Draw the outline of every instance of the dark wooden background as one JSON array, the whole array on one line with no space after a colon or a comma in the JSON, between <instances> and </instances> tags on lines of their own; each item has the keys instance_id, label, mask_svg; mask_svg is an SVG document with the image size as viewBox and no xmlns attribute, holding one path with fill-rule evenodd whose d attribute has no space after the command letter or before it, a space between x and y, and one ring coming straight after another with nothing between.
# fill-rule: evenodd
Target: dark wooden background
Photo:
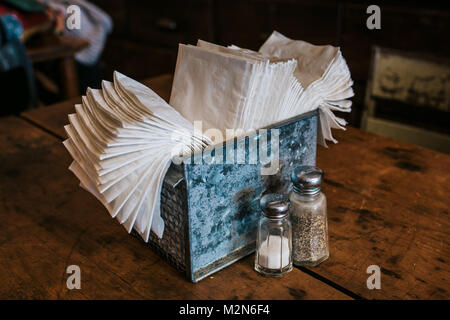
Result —
<instances>
[{"instance_id":1,"label":"dark wooden background","mask_svg":"<svg viewBox=\"0 0 450 320\"><path fill-rule=\"evenodd\" d=\"M272 31L276 30L291 38L304 40L316 44L329 44L340 46L351 70L354 81L355 96L353 112L347 118L353 126L359 126L371 55L371 47L375 45L414 52L429 53L446 57L450 51L450 4L440 1L375 1L381 7L381 30L370 30L365 26L368 15L365 10L372 2L367 1L307 0L172 0L158 1L116 0L92 0L100 7L110 14L114 22L114 30L109 39L101 61L103 74L103 78L109 79L115 69L135 78L140 79L165 73L173 74L176 60L178 43L186 43L195 44L198 38L224 45L233 44L247 48L257 50Z\"/></svg>"}]
</instances>

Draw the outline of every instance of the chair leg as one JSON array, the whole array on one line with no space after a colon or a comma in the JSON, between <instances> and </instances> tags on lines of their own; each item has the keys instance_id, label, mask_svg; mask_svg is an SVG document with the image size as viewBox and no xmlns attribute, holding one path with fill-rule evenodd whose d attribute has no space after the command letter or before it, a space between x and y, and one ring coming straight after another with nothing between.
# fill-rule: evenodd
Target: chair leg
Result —
<instances>
[{"instance_id":1,"label":"chair leg","mask_svg":"<svg viewBox=\"0 0 450 320\"><path fill-rule=\"evenodd\" d=\"M60 59L60 68L62 88L62 93L65 98L71 98L76 97L80 95L79 88L79 84L78 75L74 59L73 57L67 57Z\"/></svg>"}]
</instances>

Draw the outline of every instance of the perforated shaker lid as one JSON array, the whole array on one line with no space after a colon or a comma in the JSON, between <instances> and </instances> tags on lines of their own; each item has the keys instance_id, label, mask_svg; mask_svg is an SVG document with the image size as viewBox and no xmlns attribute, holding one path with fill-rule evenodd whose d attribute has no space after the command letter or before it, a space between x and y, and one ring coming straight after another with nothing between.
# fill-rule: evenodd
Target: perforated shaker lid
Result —
<instances>
[{"instance_id":1,"label":"perforated shaker lid","mask_svg":"<svg viewBox=\"0 0 450 320\"><path fill-rule=\"evenodd\" d=\"M313 166L299 166L292 171L291 176L291 180L293 183L293 190L297 193L305 195L314 195L318 194L321 190L321 186L324 174L320 168Z\"/></svg>"},{"instance_id":2,"label":"perforated shaker lid","mask_svg":"<svg viewBox=\"0 0 450 320\"><path fill-rule=\"evenodd\" d=\"M290 207L290 203L289 199L285 196L280 194L266 194L261 198L260 202L260 206L262 210L264 215L270 219L280 219L285 217L288 213L289 207Z\"/></svg>"}]
</instances>

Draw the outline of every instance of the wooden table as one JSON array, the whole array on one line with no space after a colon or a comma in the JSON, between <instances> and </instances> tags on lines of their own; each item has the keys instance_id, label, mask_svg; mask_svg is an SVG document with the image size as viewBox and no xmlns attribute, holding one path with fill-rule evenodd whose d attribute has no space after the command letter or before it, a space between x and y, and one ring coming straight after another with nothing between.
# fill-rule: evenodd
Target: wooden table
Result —
<instances>
[{"instance_id":1,"label":"wooden table","mask_svg":"<svg viewBox=\"0 0 450 320\"><path fill-rule=\"evenodd\" d=\"M67 114L72 112L76 99L50 107L25 112L21 117L8 117L0 120L0 219L0 298L91 299L97 298L198 299L391 299L449 299L449 222L450 156L363 132L354 128L335 132L339 143L328 148L318 147L318 165L326 171L324 190L328 198L330 251L331 257L316 268L296 268L282 279L267 279L253 272L253 254L196 284L192 284L139 240L127 234L123 229L92 196L78 187L78 181L67 169L71 161L61 142L65 135L62 126L67 123ZM65 268L73 264L80 266L82 290L67 290ZM148 80L147 84L167 100L172 79L169 75ZM369 275L365 272L369 265L378 265L381 269L381 290L369 290L365 284Z\"/></svg>"}]
</instances>

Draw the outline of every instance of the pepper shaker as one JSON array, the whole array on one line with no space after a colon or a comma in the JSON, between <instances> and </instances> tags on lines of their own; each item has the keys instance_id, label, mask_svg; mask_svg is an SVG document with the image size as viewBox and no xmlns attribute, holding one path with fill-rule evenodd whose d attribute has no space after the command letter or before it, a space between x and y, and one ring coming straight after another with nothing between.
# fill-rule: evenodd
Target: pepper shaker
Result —
<instances>
[{"instance_id":1,"label":"pepper shaker","mask_svg":"<svg viewBox=\"0 0 450 320\"><path fill-rule=\"evenodd\" d=\"M289 220L289 211L290 203L288 197L278 194L267 194L262 197L260 201L262 212L258 225L255 262L255 270L265 276L280 277L284 274L292 271L292 235L291 224Z\"/></svg>"},{"instance_id":2,"label":"pepper shaker","mask_svg":"<svg viewBox=\"0 0 450 320\"><path fill-rule=\"evenodd\" d=\"M289 198L292 206L291 212L293 250L293 264L300 266L315 266L326 260L329 256L327 214L327 208L326 197L321 191L321 185L323 178L323 172L320 168L312 166L301 166L294 169L291 175L291 180L293 184L293 189L290 194Z\"/></svg>"}]
</instances>

